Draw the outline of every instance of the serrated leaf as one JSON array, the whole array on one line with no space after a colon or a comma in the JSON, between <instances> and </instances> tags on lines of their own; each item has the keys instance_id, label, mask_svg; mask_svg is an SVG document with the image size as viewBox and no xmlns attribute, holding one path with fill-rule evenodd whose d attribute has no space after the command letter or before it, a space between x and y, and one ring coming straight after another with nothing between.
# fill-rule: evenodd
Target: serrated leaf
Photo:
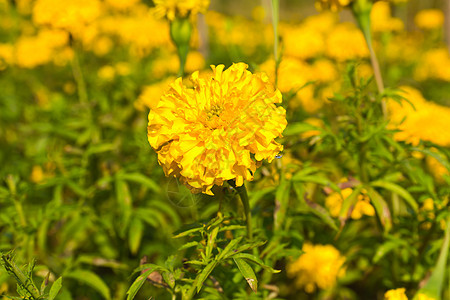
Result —
<instances>
[{"instance_id":1,"label":"serrated leaf","mask_svg":"<svg viewBox=\"0 0 450 300\"><path fill-rule=\"evenodd\" d=\"M388 181L378 180L371 183L371 186L383 188L397 194L404 199L409 206L417 213L418 211L418 204L408 191L402 187L394 183Z\"/></svg>"},{"instance_id":2,"label":"serrated leaf","mask_svg":"<svg viewBox=\"0 0 450 300\"><path fill-rule=\"evenodd\" d=\"M52 285L50 290L49 293L48 300L52 300L56 299L56 295L57 296L59 292L62 287L62 277L59 277Z\"/></svg>"},{"instance_id":3,"label":"serrated leaf","mask_svg":"<svg viewBox=\"0 0 450 300\"><path fill-rule=\"evenodd\" d=\"M251 288L256 294L257 290L258 281L254 272L250 265L243 259L237 258L233 258L233 259L239 270L244 277Z\"/></svg>"},{"instance_id":4,"label":"serrated leaf","mask_svg":"<svg viewBox=\"0 0 450 300\"><path fill-rule=\"evenodd\" d=\"M101 294L103 298L108 300L111 299L110 292L109 288L108 287L102 279L96 274L90 271L84 270L74 270L64 275L65 278L70 278L76 280L89 286L97 291Z\"/></svg>"}]
</instances>

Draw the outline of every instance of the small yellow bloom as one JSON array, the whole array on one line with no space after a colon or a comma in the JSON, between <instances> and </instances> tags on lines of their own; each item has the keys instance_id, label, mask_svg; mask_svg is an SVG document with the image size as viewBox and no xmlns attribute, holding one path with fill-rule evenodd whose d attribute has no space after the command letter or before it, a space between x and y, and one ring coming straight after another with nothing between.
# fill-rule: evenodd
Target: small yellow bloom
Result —
<instances>
[{"instance_id":1,"label":"small yellow bloom","mask_svg":"<svg viewBox=\"0 0 450 300\"><path fill-rule=\"evenodd\" d=\"M305 243L302 250L305 252L294 262L287 265L287 272L288 276L295 279L295 283L298 288L302 288L309 293L315 292L316 288L325 289L331 289L336 283L337 279L345 274L345 269L343 266L345 262L345 257L341 255L337 249L331 245L314 245L309 243Z\"/></svg>"},{"instance_id":2,"label":"small yellow bloom","mask_svg":"<svg viewBox=\"0 0 450 300\"><path fill-rule=\"evenodd\" d=\"M330 214L334 217L338 217L341 210L342 205L343 201L349 197L354 190L350 188L346 188L341 191L341 193L335 192L331 194L326 198L325 203L329 210L330 210ZM361 194L357 196L357 201L352 210L351 215L351 219L360 219L364 215L371 216L375 216L375 211L373 207L370 203L370 200L364 190L363 190Z\"/></svg>"},{"instance_id":3,"label":"small yellow bloom","mask_svg":"<svg viewBox=\"0 0 450 300\"><path fill-rule=\"evenodd\" d=\"M334 12L335 12L346 6L347 6L353 1L351 0L316 0L315 4L318 11L326 10L330 10Z\"/></svg>"},{"instance_id":4,"label":"small yellow bloom","mask_svg":"<svg viewBox=\"0 0 450 300\"><path fill-rule=\"evenodd\" d=\"M415 23L419 28L428 30L442 28L442 27L444 23L444 15L442 11L437 9L425 9L416 14L414 21Z\"/></svg>"},{"instance_id":5,"label":"small yellow bloom","mask_svg":"<svg viewBox=\"0 0 450 300\"><path fill-rule=\"evenodd\" d=\"M431 297L423 293L419 293L417 299L418 300L438 300L433 297Z\"/></svg>"},{"instance_id":6,"label":"small yellow bloom","mask_svg":"<svg viewBox=\"0 0 450 300\"><path fill-rule=\"evenodd\" d=\"M374 32L383 32L400 31L404 29L404 25L401 19L392 17L391 12L390 6L389 2L385 1L378 1L373 4L370 17L371 21L371 27Z\"/></svg>"},{"instance_id":7,"label":"small yellow bloom","mask_svg":"<svg viewBox=\"0 0 450 300\"><path fill-rule=\"evenodd\" d=\"M408 300L407 296L405 294L406 289L404 288L397 288L399 289L394 289L390 290L385 293L384 298L386 300Z\"/></svg>"},{"instance_id":8,"label":"small yellow bloom","mask_svg":"<svg viewBox=\"0 0 450 300\"><path fill-rule=\"evenodd\" d=\"M142 92L134 104L137 109L143 111L149 108L151 109L156 107L161 97L175 79L175 77L167 77L166 79L144 87Z\"/></svg>"},{"instance_id":9,"label":"small yellow bloom","mask_svg":"<svg viewBox=\"0 0 450 300\"><path fill-rule=\"evenodd\" d=\"M415 146L419 144L420 140L429 141L445 147L450 146L450 132L448 129L448 121L450 117L450 108L436 104L426 100L418 90L407 86L403 86L399 88L404 92L400 94L414 104L415 109L409 104L404 101L401 105L393 101L388 101L388 107L390 114L390 127L399 130L393 137L397 140L407 142Z\"/></svg>"},{"instance_id":10,"label":"small yellow bloom","mask_svg":"<svg viewBox=\"0 0 450 300\"><path fill-rule=\"evenodd\" d=\"M192 192L212 194L211 189L214 185L222 185L224 181L235 180L237 186L242 186L245 180L252 180L259 162L265 159L272 161L283 147L274 140L280 136L287 124L285 109L274 104L282 102L281 93L273 88L265 74L253 74L246 70L248 66L243 63L238 63L225 70L223 65L212 66L213 75L206 78L200 77L198 71L193 73L191 77L193 88L188 88L182 83L182 79L178 78L163 95L157 105L149 112L148 141L158 154L158 161L163 167L166 176L174 176L180 179Z\"/></svg>"},{"instance_id":11,"label":"small yellow bloom","mask_svg":"<svg viewBox=\"0 0 450 300\"><path fill-rule=\"evenodd\" d=\"M155 5L156 9L156 14L161 17L165 17L171 21L173 21L176 17L183 18L191 16L195 17L199 13L205 13L209 6L211 0L154 0Z\"/></svg>"}]
</instances>

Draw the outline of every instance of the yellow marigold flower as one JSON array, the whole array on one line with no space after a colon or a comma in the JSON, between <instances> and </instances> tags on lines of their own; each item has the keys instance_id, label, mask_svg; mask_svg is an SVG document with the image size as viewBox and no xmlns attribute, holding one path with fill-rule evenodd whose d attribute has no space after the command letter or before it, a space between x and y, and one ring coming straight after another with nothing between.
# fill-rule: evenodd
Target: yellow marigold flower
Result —
<instances>
[{"instance_id":1,"label":"yellow marigold flower","mask_svg":"<svg viewBox=\"0 0 450 300\"><path fill-rule=\"evenodd\" d=\"M58 50L68 42L68 35L66 32L59 30L52 30L46 29L41 31L35 36L22 36L16 41L15 48L15 61L18 66L25 68L33 68L39 65L45 64L53 60Z\"/></svg>"},{"instance_id":2,"label":"yellow marigold flower","mask_svg":"<svg viewBox=\"0 0 450 300\"><path fill-rule=\"evenodd\" d=\"M401 130L394 135L395 140L407 142L415 146L419 144L420 140L430 141L442 146L446 147L450 146L450 132L448 129L448 121L450 117L450 108L443 106L437 104L426 100L418 90L407 86L403 86L401 95L413 103L415 109L406 102L399 104L393 101L388 101L388 109L390 113L390 128Z\"/></svg>"},{"instance_id":3,"label":"yellow marigold flower","mask_svg":"<svg viewBox=\"0 0 450 300\"><path fill-rule=\"evenodd\" d=\"M124 10L134 6L135 5L141 1L139 0L106 0L106 4L110 6L111 8L119 10Z\"/></svg>"},{"instance_id":4,"label":"yellow marigold flower","mask_svg":"<svg viewBox=\"0 0 450 300\"><path fill-rule=\"evenodd\" d=\"M63 1L57 0L37 0L33 8L33 21L39 25L49 25L55 28L64 29L75 34L81 32L84 27L99 17L102 8L100 0L67 0Z\"/></svg>"},{"instance_id":5,"label":"yellow marigold flower","mask_svg":"<svg viewBox=\"0 0 450 300\"><path fill-rule=\"evenodd\" d=\"M415 24L420 28L422 29L429 30L433 29L442 28L442 27L444 23L444 15L442 11L438 9L426 9L417 13L414 19Z\"/></svg>"},{"instance_id":6,"label":"yellow marigold flower","mask_svg":"<svg viewBox=\"0 0 450 300\"><path fill-rule=\"evenodd\" d=\"M351 0L316 0L315 4L317 9L317 10L321 11L322 10L330 10L334 12L335 12L346 6L347 6L353 1Z\"/></svg>"},{"instance_id":7,"label":"yellow marigold flower","mask_svg":"<svg viewBox=\"0 0 450 300\"><path fill-rule=\"evenodd\" d=\"M190 16L194 16L199 13L205 13L209 7L210 1L208 0L153 0L156 7L156 14L161 17L165 17L172 21L177 17L184 18Z\"/></svg>"},{"instance_id":8,"label":"yellow marigold flower","mask_svg":"<svg viewBox=\"0 0 450 300\"><path fill-rule=\"evenodd\" d=\"M378 1L373 4L370 17L371 21L371 27L374 32L381 32L400 31L404 29L404 25L401 19L397 18L393 18L391 14L391 10L389 2L385 1Z\"/></svg>"},{"instance_id":9,"label":"yellow marigold flower","mask_svg":"<svg viewBox=\"0 0 450 300\"><path fill-rule=\"evenodd\" d=\"M342 206L343 201L351 195L354 189L349 188L345 188L340 193L334 192L327 197L325 201L325 205L329 208L330 214L334 217L338 217ZM375 211L373 207L370 203L370 199L363 190L359 196L358 194L358 199L352 210L350 218L355 219L360 219L364 215L371 216L375 216Z\"/></svg>"},{"instance_id":10,"label":"yellow marigold flower","mask_svg":"<svg viewBox=\"0 0 450 300\"><path fill-rule=\"evenodd\" d=\"M384 295L384 299L387 300L408 300L407 296L405 294L406 289L404 288L399 288L397 289L392 289L387 291Z\"/></svg>"},{"instance_id":11,"label":"yellow marigold flower","mask_svg":"<svg viewBox=\"0 0 450 300\"><path fill-rule=\"evenodd\" d=\"M339 61L343 61L353 59L359 59L369 57L369 51L366 42L362 33L354 24L348 23L341 23L333 28L330 32L327 38L326 43L326 51L328 56Z\"/></svg>"},{"instance_id":12,"label":"yellow marigold flower","mask_svg":"<svg viewBox=\"0 0 450 300\"><path fill-rule=\"evenodd\" d=\"M311 26L303 25L297 26L289 25L280 26L281 36L282 36L285 49L285 55L294 57L302 59L307 59L319 56L325 51L325 40L323 34L317 29Z\"/></svg>"},{"instance_id":13,"label":"yellow marigold flower","mask_svg":"<svg viewBox=\"0 0 450 300\"><path fill-rule=\"evenodd\" d=\"M295 278L295 283L298 288L302 288L309 293L315 292L316 288L325 289L331 289L336 283L337 279L345 274L345 269L343 266L345 259L336 248L331 245L313 245L309 243L305 243L303 246L304 253L294 262L287 266L287 273L289 277Z\"/></svg>"},{"instance_id":14,"label":"yellow marigold flower","mask_svg":"<svg viewBox=\"0 0 450 300\"><path fill-rule=\"evenodd\" d=\"M450 81L450 56L446 47L444 48L439 48L430 50L424 53L420 59L416 67L414 74L415 79L419 81L430 79L434 79L446 81Z\"/></svg>"},{"instance_id":15,"label":"yellow marigold flower","mask_svg":"<svg viewBox=\"0 0 450 300\"><path fill-rule=\"evenodd\" d=\"M246 70L248 66L243 63L238 63L225 70L223 65L212 66L213 76L201 78L198 71L193 73L191 77L193 88L184 87L181 77L177 79L164 94L155 108L149 112L148 141L158 154L158 161L163 167L166 176L176 176L194 193L201 192L212 195L211 188L215 185L222 185L224 181L235 180L237 186L242 186L245 180L251 180L259 162L265 159L272 161L283 148L275 139L280 136L287 124L285 108L275 106L282 101L281 93L273 88L265 74L253 74Z\"/></svg>"},{"instance_id":16,"label":"yellow marigold flower","mask_svg":"<svg viewBox=\"0 0 450 300\"><path fill-rule=\"evenodd\" d=\"M3 70L9 65L13 63L14 51L14 46L10 44L4 43L0 43L0 71Z\"/></svg>"}]
</instances>

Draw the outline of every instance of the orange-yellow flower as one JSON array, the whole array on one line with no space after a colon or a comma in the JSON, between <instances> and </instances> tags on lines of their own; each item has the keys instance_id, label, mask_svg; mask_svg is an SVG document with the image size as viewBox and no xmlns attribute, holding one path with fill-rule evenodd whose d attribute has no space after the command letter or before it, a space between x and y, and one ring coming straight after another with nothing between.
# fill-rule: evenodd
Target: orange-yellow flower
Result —
<instances>
[{"instance_id":1,"label":"orange-yellow flower","mask_svg":"<svg viewBox=\"0 0 450 300\"><path fill-rule=\"evenodd\" d=\"M340 253L336 248L331 245L313 245L309 243L305 243L302 249L305 253L300 256L296 261L287 266L287 272L289 277L295 277L295 283L297 287L302 288L307 292L311 293L315 291L317 287L321 289L331 289L336 283L337 279L345 274L345 267L343 267L346 259Z\"/></svg>"},{"instance_id":2,"label":"orange-yellow flower","mask_svg":"<svg viewBox=\"0 0 450 300\"><path fill-rule=\"evenodd\" d=\"M177 17L184 18L190 16L194 16L199 13L205 13L209 7L210 1L208 0L154 0L157 15L164 17L172 21Z\"/></svg>"},{"instance_id":3,"label":"orange-yellow flower","mask_svg":"<svg viewBox=\"0 0 450 300\"><path fill-rule=\"evenodd\" d=\"M211 188L215 185L222 185L224 181L235 180L237 186L242 186L245 180L251 180L259 162L265 159L271 161L282 150L282 146L274 140L280 136L287 124L285 108L275 106L282 100L281 93L273 88L265 74L253 74L247 70L247 64L238 63L225 70L223 65L212 66L213 75L201 78L198 71L193 73L191 77L193 88L184 87L181 77L176 80L163 95L157 105L149 112L148 135L149 144L157 151L159 163L163 166L166 176L176 176L194 193L201 192L212 195Z\"/></svg>"}]
</instances>

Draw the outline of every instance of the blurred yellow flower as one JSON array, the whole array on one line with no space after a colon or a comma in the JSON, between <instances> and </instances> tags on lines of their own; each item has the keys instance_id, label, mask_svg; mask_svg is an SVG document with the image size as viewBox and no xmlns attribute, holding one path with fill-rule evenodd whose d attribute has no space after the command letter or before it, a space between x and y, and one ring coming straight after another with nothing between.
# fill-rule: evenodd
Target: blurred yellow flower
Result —
<instances>
[{"instance_id":1,"label":"blurred yellow flower","mask_svg":"<svg viewBox=\"0 0 450 300\"><path fill-rule=\"evenodd\" d=\"M388 291L384 294L384 299L387 300L408 300L407 296L405 294L406 289L404 288L399 288L397 289L392 289Z\"/></svg>"},{"instance_id":2,"label":"blurred yellow flower","mask_svg":"<svg viewBox=\"0 0 450 300\"><path fill-rule=\"evenodd\" d=\"M63 1L57 0L37 0L34 5L33 10L33 21L38 25L48 25L55 28L64 29L74 34L82 32L84 27L95 20L100 16L102 9L102 3L98 0L67 0Z\"/></svg>"},{"instance_id":3,"label":"blurred yellow flower","mask_svg":"<svg viewBox=\"0 0 450 300\"><path fill-rule=\"evenodd\" d=\"M438 9L424 9L426 10L422 10L415 15L414 21L416 25L417 26L422 29L428 30L442 28L442 27L444 23L444 15L442 11Z\"/></svg>"},{"instance_id":4,"label":"blurred yellow flower","mask_svg":"<svg viewBox=\"0 0 450 300\"><path fill-rule=\"evenodd\" d=\"M320 31L311 26L302 25L298 26L292 25L286 25L280 26L281 36L282 36L285 49L285 55L294 57L302 59L307 59L319 56L325 51L325 44L324 37Z\"/></svg>"},{"instance_id":5,"label":"blurred yellow flower","mask_svg":"<svg viewBox=\"0 0 450 300\"><path fill-rule=\"evenodd\" d=\"M110 81L114 79L116 75L116 71L114 67L109 65L107 65L100 68L97 73L98 77L106 81Z\"/></svg>"},{"instance_id":6,"label":"blurred yellow flower","mask_svg":"<svg viewBox=\"0 0 450 300\"><path fill-rule=\"evenodd\" d=\"M0 43L0 71L5 69L7 66L12 64L14 59L14 47L12 44L4 43Z\"/></svg>"},{"instance_id":7,"label":"blurred yellow flower","mask_svg":"<svg viewBox=\"0 0 450 300\"><path fill-rule=\"evenodd\" d=\"M59 49L63 49L68 42L68 33L61 30L42 29L36 36L20 36L16 42L14 54L15 58L14 60L17 65L24 68L33 68L40 65L45 64L53 60L57 54Z\"/></svg>"},{"instance_id":8,"label":"blurred yellow flower","mask_svg":"<svg viewBox=\"0 0 450 300\"><path fill-rule=\"evenodd\" d=\"M362 33L354 24L350 23L341 23L332 28L330 31L326 41L326 54L331 58L335 59L339 61L343 61L353 59L358 59L365 58L369 57L369 51L366 42Z\"/></svg>"},{"instance_id":9,"label":"blurred yellow flower","mask_svg":"<svg viewBox=\"0 0 450 300\"><path fill-rule=\"evenodd\" d=\"M419 293L417 297L417 300L437 300L436 298L432 297L429 296L423 293Z\"/></svg>"},{"instance_id":10,"label":"blurred yellow flower","mask_svg":"<svg viewBox=\"0 0 450 300\"><path fill-rule=\"evenodd\" d=\"M404 141L413 145L418 145L421 140L433 142L441 146L447 147L450 146L450 132L448 129L448 121L450 118L450 108L443 106L437 104L426 100L419 91L411 87L403 86L399 88L403 91L401 95L410 101L414 105L415 109L409 104L405 102L399 104L394 101L388 101L388 109L390 113L390 128L400 130L394 136L395 140Z\"/></svg>"},{"instance_id":11,"label":"blurred yellow flower","mask_svg":"<svg viewBox=\"0 0 450 300\"><path fill-rule=\"evenodd\" d=\"M401 19L392 17L390 5L388 1L378 1L373 4L370 17L371 21L371 27L374 32L381 32L400 31L404 29L404 25Z\"/></svg>"},{"instance_id":12,"label":"blurred yellow flower","mask_svg":"<svg viewBox=\"0 0 450 300\"><path fill-rule=\"evenodd\" d=\"M190 16L194 17L199 13L205 13L209 6L211 0L153 0L156 8L156 14L161 17L165 17L170 20L173 21L176 17L183 18Z\"/></svg>"},{"instance_id":13,"label":"blurred yellow flower","mask_svg":"<svg viewBox=\"0 0 450 300\"><path fill-rule=\"evenodd\" d=\"M142 92L137 99L134 104L137 109L143 111L149 108L151 109L156 107L161 97L164 93L168 89L170 84L175 80L175 77L167 77L167 78L153 84L144 87Z\"/></svg>"},{"instance_id":14,"label":"blurred yellow flower","mask_svg":"<svg viewBox=\"0 0 450 300\"><path fill-rule=\"evenodd\" d=\"M360 195L357 196L357 201L353 208L350 218L355 219L360 219L364 215L371 216L375 216L375 211L373 207L370 203L370 199L363 189ZM352 193L353 189L349 188L345 188L340 193L334 192L328 196L325 201L325 205L329 208L330 214L334 217L338 217L342 206L343 201L349 197Z\"/></svg>"},{"instance_id":15,"label":"blurred yellow flower","mask_svg":"<svg viewBox=\"0 0 450 300\"><path fill-rule=\"evenodd\" d=\"M443 48L432 49L425 52L419 59L414 72L414 78L419 81L430 79L434 79L446 81L450 81L450 56L447 47L441 47Z\"/></svg>"},{"instance_id":16,"label":"blurred yellow flower","mask_svg":"<svg viewBox=\"0 0 450 300\"><path fill-rule=\"evenodd\" d=\"M141 1L142 0L107 0L105 1L107 5L114 9L120 10L124 10L129 8L135 5Z\"/></svg>"},{"instance_id":17,"label":"blurred yellow flower","mask_svg":"<svg viewBox=\"0 0 450 300\"><path fill-rule=\"evenodd\" d=\"M351 0L316 0L315 4L317 9L317 10L321 11L322 10L331 10L331 11L335 12L348 5L353 1Z\"/></svg>"},{"instance_id":18,"label":"blurred yellow flower","mask_svg":"<svg viewBox=\"0 0 450 300\"><path fill-rule=\"evenodd\" d=\"M345 262L345 257L341 255L337 249L331 245L314 245L309 243L305 243L302 249L304 252L296 261L287 265L287 272L288 276L295 279L295 283L298 288L303 288L306 292L310 293L314 292L317 288L326 290L332 288L336 283L337 279L345 274L345 269L343 266Z\"/></svg>"},{"instance_id":19,"label":"blurred yellow flower","mask_svg":"<svg viewBox=\"0 0 450 300\"><path fill-rule=\"evenodd\" d=\"M322 119L316 118L308 118L303 121L306 123L319 128L324 128L325 125ZM321 134L321 131L319 130L311 130L304 132L300 135L303 139L307 139L311 137L317 136Z\"/></svg>"},{"instance_id":20,"label":"blurred yellow flower","mask_svg":"<svg viewBox=\"0 0 450 300\"><path fill-rule=\"evenodd\" d=\"M245 180L252 180L258 164L265 159L272 161L283 148L275 139L280 136L287 124L285 109L274 105L282 100L281 93L273 88L265 74L253 74L246 70L248 66L243 63L237 63L225 70L223 65L212 66L214 75L206 78L199 77L199 71L192 74L193 89L184 86L181 77L177 79L163 95L155 108L149 112L148 141L158 154L158 161L163 167L166 176L176 176L194 193L201 192L212 195L211 188L215 185L222 185L224 181L235 179L237 186L242 186Z\"/></svg>"}]
</instances>

